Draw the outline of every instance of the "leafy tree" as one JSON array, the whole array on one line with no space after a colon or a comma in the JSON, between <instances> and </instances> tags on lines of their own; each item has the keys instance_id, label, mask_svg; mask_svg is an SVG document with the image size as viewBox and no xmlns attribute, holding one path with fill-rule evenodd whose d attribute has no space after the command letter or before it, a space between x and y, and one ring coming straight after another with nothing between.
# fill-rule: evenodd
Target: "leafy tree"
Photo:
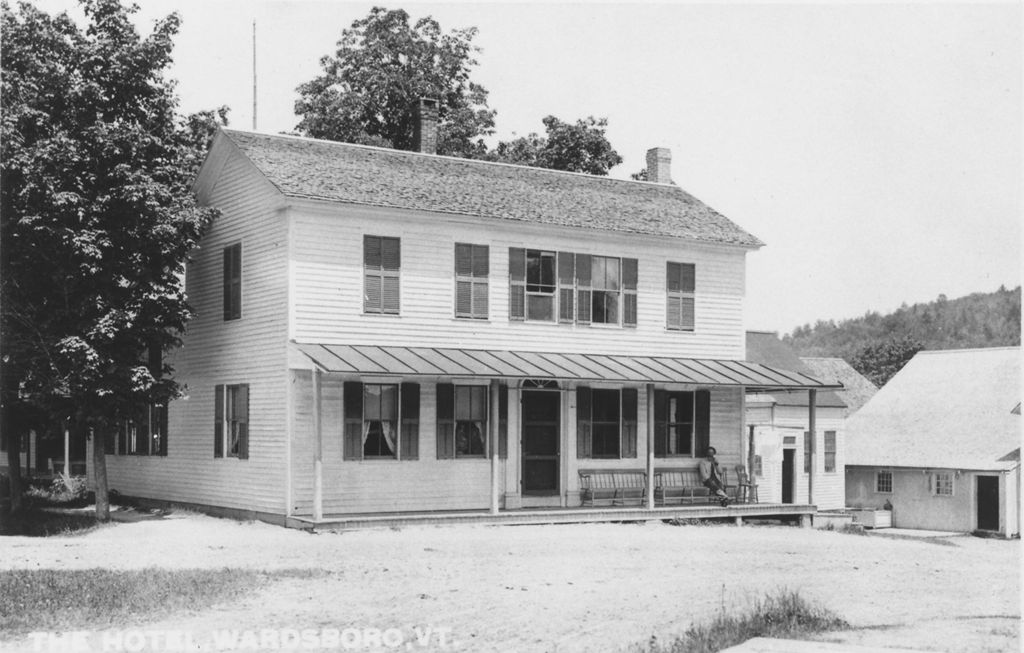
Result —
<instances>
[{"instance_id":1,"label":"leafy tree","mask_svg":"<svg viewBox=\"0 0 1024 653\"><path fill-rule=\"evenodd\" d=\"M225 110L178 119L174 83L164 77L180 21L175 13L156 23L151 34L142 39L130 19L136 8L122 6L118 0L81 0L88 24L84 32L65 13L53 17L24 2L15 10L2 3L2 146L0 190L0 236L2 240L2 322L4 349L3 404L7 422L40 409L51 415L69 416L78 431L105 435L121 417L136 414L142 406L169 401L180 393L161 354L176 346L190 314L180 281L185 259L216 212L197 206L189 188L200 158L197 149ZM98 518L109 518L103 443L93 443Z\"/></svg>"},{"instance_id":2,"label":"leafy tree","mask_svg":"<svg viewBox=\"0 0 1024 653\"><path fill-rule=\"evenodd\" d=\"M493 133L495 111L487 107L488 90L470 80L470 72L477 63L473 56L479 49L471 43L477 32L476 28L458 29L445 34L437 22L428 16L411 25L409 15L402 9L390 10L375 6L366 18L354 21L350 28L343 31L335 55L321 58L322 75L299 86L295 111L301 118L296 130L309 137L383 146L408 150L413 148L414 107L420 97L439 98L438 153L459 156L470 156L485 149L479 137Z\"/></svg>"},{"instance_id":3,"label":"leafy tree","mask_svg":"<svg viewBox=\"0 0 1024 653\"><path fill-rule=\"evenodd\" d=\"M579 120L574 124L566 123L550 115L542 119L546 129L546 137L532 133L509 142L500 142L494 150L481 157L491 160L552 169L586 173L596 175L606 175L611 168L622 162L622 158L613 148L605 135L608 120L591 117Z\"/></svg>"},{"instance_id":4,"label":"leafy tree","mask_svg":"<svg viewBox=\"0 0 1024 653\"><path fill-rule=\"evenodd\" d=\"M889 339L881 343L868 345L862 349L849 361L851 366L877 386L881 387L898 372L915 354L923 349L922 343L907 337Z\"/></svg>"}]
</instances>

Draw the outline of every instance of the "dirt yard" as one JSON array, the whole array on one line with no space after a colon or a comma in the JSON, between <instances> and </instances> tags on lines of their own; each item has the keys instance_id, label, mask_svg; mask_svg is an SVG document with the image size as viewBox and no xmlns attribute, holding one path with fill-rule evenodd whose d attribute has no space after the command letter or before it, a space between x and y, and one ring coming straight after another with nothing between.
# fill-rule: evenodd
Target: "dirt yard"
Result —
<instances>
[{"instance_id":1,"label":"dirt yard","mask_svg":"<svg viewBox=\"0 0 1024 653\"><path fill-rule=\"evenodd\" d=\"M313 535L257 523L240 523L190 514L112 526L80 536L0 539L0 569L134 568L320 568L329 573L309 579L286 579L217 609L155 622L142 619L124 627L185 630L202 634L221 629L399 629L405 638L404 649L417 651L415 637L433 629L432 649L441 649L438 634L446 635L446 651L617 651L646 643L652 635L664 640L722 609L741 608L766 593L789 588L845 617L855 630L829 634L822 639L869 645L945 651L1019 651L1020 597L1020 542L959 536L932 540L896 539L785 527L683 526L626 524L426 527ZM33 650L28 638L0 643L4 650Z\"/></svg>"}]
</instances>

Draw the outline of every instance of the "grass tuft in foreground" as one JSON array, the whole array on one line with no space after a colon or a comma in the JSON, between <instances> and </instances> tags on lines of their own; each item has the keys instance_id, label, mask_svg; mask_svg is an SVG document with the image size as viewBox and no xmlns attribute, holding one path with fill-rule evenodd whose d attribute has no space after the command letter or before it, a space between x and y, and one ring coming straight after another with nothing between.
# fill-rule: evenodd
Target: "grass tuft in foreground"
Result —
<instances>
[{"instance_id":1,"label":"grass tuft in foreground","mask_svg":"<svg viewBox=\"0 0 1024 653\"><path fill-rule=\"evenodd\" d=\"M82 570L13 570L0 573L0 633L21 634L36 631L92 630L131 623L140 624L180 611L198 611L263 586L273 580L288 578L309 578L323 573L316 570L282 570L267 572L246 569L174 570L153 568L119 571L95 568Z\"/></svg>"},{"instance_id":2,"label":"grass tuft in foreground","mask_svg":"<svg viewBox=\"0 0 1024 653\"><path fill-rule=\"evenodd\" d=\"M648 653L713 653L736 645L755 637L767 637L793 639L808 639L810 635L827 631L848 628L849 624L825 608L811 604L794 591L782 591L757 601L746 611L740 614L722 612L709 623L694 625L671 643L663 644L652 641L648 648Z\"/></svg>"}]
</instances>

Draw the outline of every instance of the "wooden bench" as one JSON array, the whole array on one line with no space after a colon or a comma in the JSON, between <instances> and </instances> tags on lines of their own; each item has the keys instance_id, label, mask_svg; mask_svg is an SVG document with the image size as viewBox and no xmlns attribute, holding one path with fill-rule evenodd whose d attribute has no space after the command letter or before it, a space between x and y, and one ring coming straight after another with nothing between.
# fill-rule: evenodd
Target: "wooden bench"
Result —
<instances>
[{"instance_id":1,"label":"wooden bench","mask_svg":"<svg viewBox=\"0 0 1024 653\"><path fill-rule=\"evenodd\" d=\"M646 492L646 473L641 470L615 470L579 470L580 485L582 505L596 506L601 505L626 505L628 501L642 506Z\"/></svg>"},{"instance_id":2,"label":"wooden bench","mask_svg":"<svg viewBox=\"0 0 1024 653\"><path fill-rule=\"evenodd\" d=\"M655 470L655 488L654 493L655 503L659 505L694 503L704 503L718 500L700 480L699 473L695 467L685 469L667 469ZM727 470L723 470L722 480L726 493L735 498L734 487L728 485Z\"/></svg>"}]
</instances>

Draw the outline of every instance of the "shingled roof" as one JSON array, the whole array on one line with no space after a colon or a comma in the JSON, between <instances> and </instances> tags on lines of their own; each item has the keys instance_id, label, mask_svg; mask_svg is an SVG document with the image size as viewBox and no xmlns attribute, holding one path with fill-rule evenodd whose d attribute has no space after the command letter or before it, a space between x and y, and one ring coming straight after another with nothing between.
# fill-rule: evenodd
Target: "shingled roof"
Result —
<instances>
[{"instance_id":1,"label":"shingled roof","mask_svg":"<svg viewBox=\"0 0 1024 653\"><path fill-rule=\"evenodd\" d=\"M856 413L849 418L846 429L846 465L990 470L1008 469L1018 465L1021 439L1021 417L1011 411L1020 400L1021 382L1021 347L1013 347L919 352Z\"/></svg>"},{"instance_id":2,"label":"shingled roof","mask_svg":"<svg viewBox=\"0 0 1024 653\"><path fill-rule=\"evenodd\" d=\"M223 133L243 152L272 184L288 197L456 214L553 225L682 238L752 248L763 246L761 241L677 186L620 180L596 176L286 136L277 136L225 129Z\"/></svg>"}]
</instances>

